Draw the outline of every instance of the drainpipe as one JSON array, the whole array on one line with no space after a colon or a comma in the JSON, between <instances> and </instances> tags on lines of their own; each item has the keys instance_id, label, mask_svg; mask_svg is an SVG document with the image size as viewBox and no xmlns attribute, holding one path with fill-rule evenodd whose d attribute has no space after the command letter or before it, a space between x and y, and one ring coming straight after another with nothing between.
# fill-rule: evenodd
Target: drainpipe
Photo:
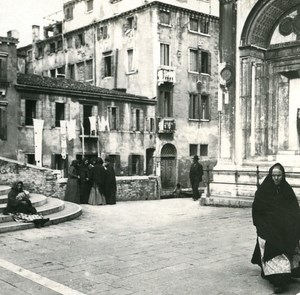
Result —
<instances>
[{"instance_id":1,"label":"drainpipe","mask_svg":"<svg viewBox=\"0 0 300 295\"><path fill-rule=\"evenodd\" d=\"M119 51L120 50L116 49L115 58L115 64L116 62L114 77L114 88L117 89L118 83L117 84L118 74L118 55Z\"/></svg>"}]
</instances>

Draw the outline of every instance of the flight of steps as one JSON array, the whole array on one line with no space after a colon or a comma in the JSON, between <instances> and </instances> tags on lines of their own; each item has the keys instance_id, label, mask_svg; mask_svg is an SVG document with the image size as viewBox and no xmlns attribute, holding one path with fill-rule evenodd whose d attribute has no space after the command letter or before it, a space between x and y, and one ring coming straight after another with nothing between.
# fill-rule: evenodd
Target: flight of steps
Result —
<instances>
[{"instance_id":1,"label":"flight of steps","mask_svg":"<svg viewBox=\"0 0 300 295\"><path fill-rule=\"evenodd\" d=\"M68 202L66 202L56 198L47 197L40 194L30 193L30 199L34 207L36 207L37 211L42 214L45 218L49 218L51 220L46 224L56 224L74 219L82 214L82 210L80 205ZM30 222L31 223L20 223L13 220L11 215L4 215L3 211L6 206L7 200L7 195L11 188L8 186L0 185L0 233L32 228L34 228L34 224Z\"/></svg>"}]
</instances>

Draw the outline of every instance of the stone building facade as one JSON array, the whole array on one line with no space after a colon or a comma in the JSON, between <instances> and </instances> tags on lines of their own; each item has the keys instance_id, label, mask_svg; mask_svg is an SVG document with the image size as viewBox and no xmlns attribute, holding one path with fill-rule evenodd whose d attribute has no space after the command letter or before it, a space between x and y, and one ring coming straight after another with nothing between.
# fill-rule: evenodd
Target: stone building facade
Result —
<instances>
[{"instance_id":1,"label":"stone building facade","mask_svg":"<svg viewBox=\"0 0 300 295\"><path fill-rule=\"evenodd\" d=\"M300 191L298 187L298 175L293 173L300 171L300 102L299 98L300 84L299 70L300 66L299 44L300 28L300 4L298 0L285 1L275 0L264 1L260 0L239 1L235 0L220 0L220 89L219 101L220 119L220 152L218 164L215 168L214 179L215 183L211 185L211 191L213 195L253 196L256 189L258 172L260 181L264 178L270 166L277 162L282 163L286 168L290 183L295 186L297 195Z\"/></svg>"},{"instance_id":2,"label":"stone building facade","mask_svg":"<svg viewBox=\"0 0 300 295\"><path fill-rule=\"evenodd\" d=\"M17 39L12 37L3 37L0 46L0 67L3 80L1 80L0 121L1 136L0 141L1 156L31 164L37 164L37 131L34 125L34 120L38 120L43 122L40 138L41 162L39 166L66 171L70 163L74 159L85 157L109 156L114 165L117 175L144 175L146 168L150 175L154 172L153 159L147 159L147 165L143 165L145 161L144 155L155 148L155 131L149 123L155 119L156 100L145 97L113 90L97 87L90 84L68 79L45 77L40 75L17 73ZM72 138L62 131L61 125L62 121L67 123L73 121L74 125ZM90 118L94 118L96 131L91 127ZM18 65L22 65L21 60Z\"/></svg>"},{"instance_id":3,"label":"stone building facade","mask_svg":"<svg viewBox=\"0 0 300 295\"><path fill-rule=\"evenodd\" d=\"M158 100L154 118L148 116L150 126L156 130L155 146L144 150L144 170L147 174L147 163L153 159L154 173L160 176L163 189L168 190L173 189L178 181L185 187L189 187L188 173L192 155L198 154L204 165L215 165L218 154L218 128L219 124L218 101L219 80L218 70L219 36L218 1L194 0L178 1L133 1L129 0L111 1L83 1L73 0L64 2L63 8L64 14L64 21L54 23L43 29L45 37L41 38L40 28L33 26L33 43L18 50L21 61L19 63L21 71L51 77L63 77L79 81L84 81L99 87L122 90L140 96L148 97L149 101ZM132 117L141 116L133 107L129 112ZM115 145L114 150L119 148Z\"/></svg>"}]
</instances>

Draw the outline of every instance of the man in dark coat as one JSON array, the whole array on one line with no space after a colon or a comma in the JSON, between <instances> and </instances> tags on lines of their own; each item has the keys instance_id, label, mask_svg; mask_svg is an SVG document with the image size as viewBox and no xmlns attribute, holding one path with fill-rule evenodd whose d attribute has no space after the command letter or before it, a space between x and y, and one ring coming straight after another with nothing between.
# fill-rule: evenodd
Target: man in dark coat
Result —
<instances>
[{"instance_id":1,"label":"man in dark coat","mask_svg":"<svg viewBox=\"0 0 300 295\"><path fill-rule=\"evenodd\" d=\"M193 159L193 162L190 168L190 171L189 176L193 192L193 200L195 201L199 199L200 198L199 189L198 191L199 184L202 180L203 172L203 166L198 162L199 160L199 158L196 154Z\"/></svg>"},{"instance_id":2,"label":"man in dark coat","mask_svg":"<svg viewBox=\"0 0 300 295\"><path fill-rule=\"evenodd\" d=\"M116 204L116 193L117 189L115 173L114 169L110 163L110 161L109 157L106 157L104 162L105 172L105 178L104 193L106 201L107 204L111 205Z\"/></svg>"}]
</instances>

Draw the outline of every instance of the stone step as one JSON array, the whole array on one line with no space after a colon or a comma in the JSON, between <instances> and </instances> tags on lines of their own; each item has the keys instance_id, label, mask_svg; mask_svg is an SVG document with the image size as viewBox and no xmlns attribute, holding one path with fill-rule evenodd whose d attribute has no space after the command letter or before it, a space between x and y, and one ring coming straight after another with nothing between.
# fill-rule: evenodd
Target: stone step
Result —
<instances>
[{"instance_id":1,"label":"stone step","mask_svg":"<svg viewBox=\"0 0 300 295\"><path fill-rule=\"evenodd\" d=\"M0 196L5 195L7 195L11 189L11 187L9 186L4 185L0 185Z\"/></svg>"},{"instance_id":2,"label":"stone step","mask_svg":"<svg viewBox=\"0 0 300 295\"><path fill-rule=\"evenodd\" d=\"M50 222L46 224L48 225L61 223L63 222L72 220L78 217L82 214L82 209L80 205L68 202L64 202L64 209L58 212L45 215L45 218L50 218ZM10 221L6 222L0 223L0 233L4 233L7 232L34 228L34 224L32 222L28 223L20 223L13 221Z\"/></svg>"},{"instance_id":3,"label":"stone step","mask_svg":"<svg viewBox=\"0 0 300 295\"><path fill-rule=\"evenodd\" d=\"M34 207L38 207L43 205L47 203L47 197L43 195L39 194L31 193L30 195L30 199ZM1 196L0 199L1 199L0 206L0 213L3 213L4 208L6 207L7 199L7 195L5 196Z\"/></svg>"},{"instance_id":4,"label":"stone step","mask_svg":"<svg viewBox=\"0 0 300 295\"><path fill-rule=\"evenodd\" d=\"M210 206L229 207L234 207L243 208L252 207L253 199L254 201L253 197L239 197L217 196L211 195L210 197L204 196L201 197L200 201L200 205L205 206Z\"/></svg>"},{"instance_id":5,"label":"stone step","mask_svg":"<svg viewBox=\"0 0 300 295\"><path fill-rule=\"evenodd\" d=\"M59 199L47 197L47 201L44 205L36 207L37 211L43 215L49 215L63 210L65 206L65 202ZM12 216L8 215L0 214L0 223L6 222L13 221Z\"/></svg>"}]
</instances>

